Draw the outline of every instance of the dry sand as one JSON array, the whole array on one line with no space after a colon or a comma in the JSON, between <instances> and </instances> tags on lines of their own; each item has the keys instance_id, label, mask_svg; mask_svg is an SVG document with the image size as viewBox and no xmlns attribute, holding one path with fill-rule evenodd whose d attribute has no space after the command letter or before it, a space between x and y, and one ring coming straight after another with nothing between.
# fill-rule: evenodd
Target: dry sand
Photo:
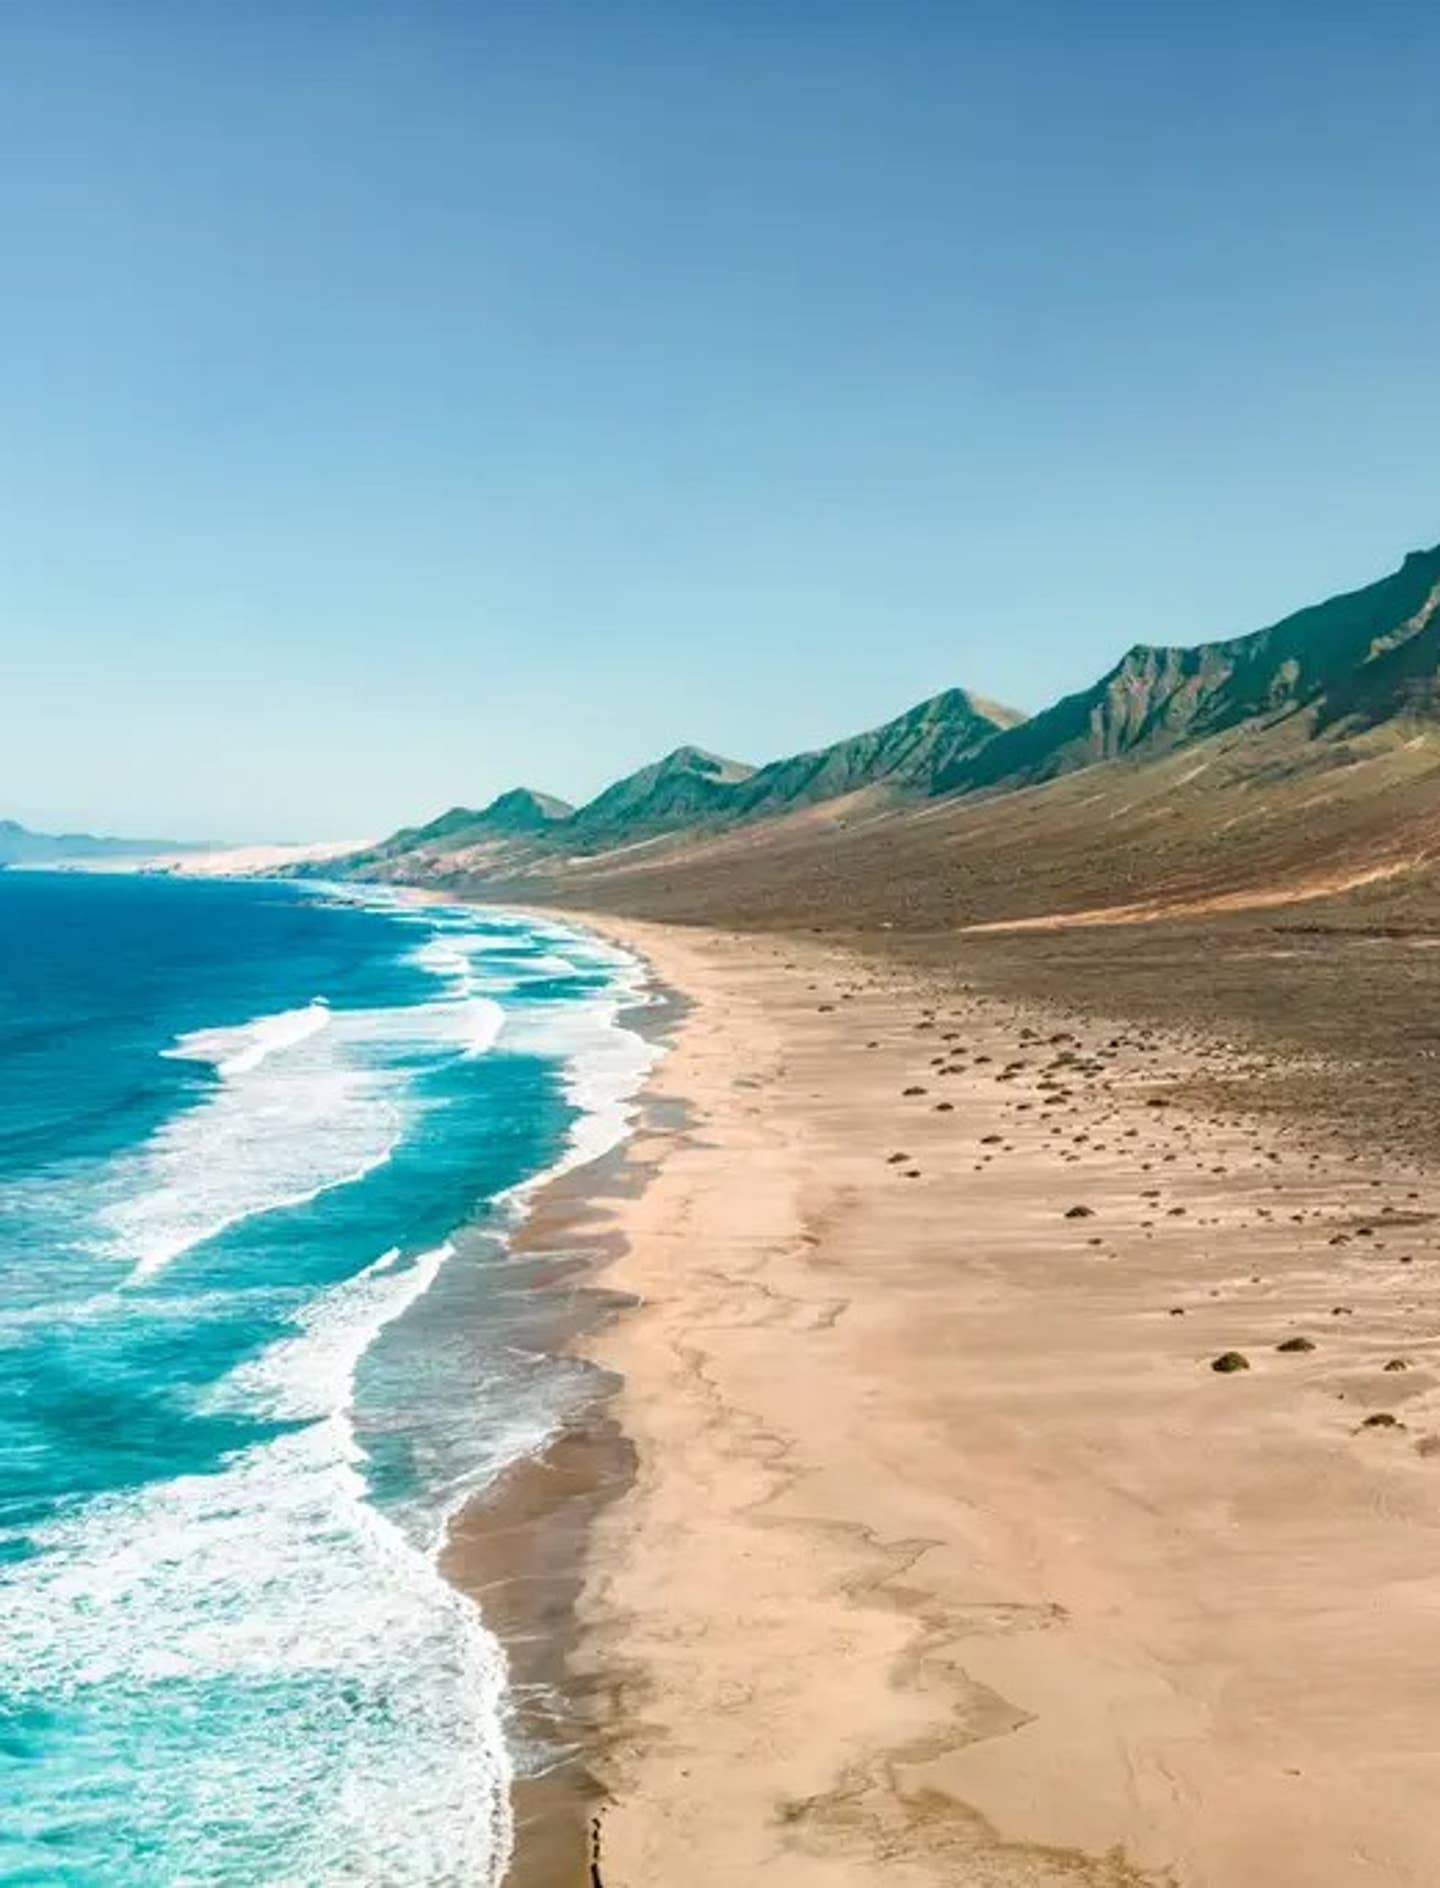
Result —
<instances>
[{"instance_id":1,"label":"dry sand","mask_svg":"<svg viewBox=\"0 0 1440 1888\"><path fill-rule=\"evenodd\" d=\"M593 1520L572 1671L601 1717L592 1759L606 1791L600 1863L604 1888L730 1888L730 1884L1206 1884L1226 1888L1324 1888L1440 1882L1440 1718L1431 1695L1440 1639L1439 1187L1415 1171L1371 1171L1316 1138L1158 1103L1199 1067L1234 1088L1244 1057L1132 1027L1078 1027L993 999L924 989L913 972L873 967L826 944L607 921L692 1002L657 1082L687 1105L688 1123L650 1141L651 1182L610 1208L624 1245L605 1282L641 1301L583 1346L624 1380L609 1409L636 1452L635 1480ZM1251 1367L1220 1375L1211 1360L1232 1349Z\"/></svg>"},{"instance_id":2,"label":"dry sand","mask_svg":"<svg viewBox=\"0 0 1440 1888\"><path fill-rule=\"evenodd\" d=\"M184 877L257 877L302 864L316 865L354 852L369 842L351 840L303 843L264 843L222 846L211 850L158 854L142 863L146 870ZM138 868L134 858L116 864L114 869L132 871Z\"/></svg>"}]
</instances>

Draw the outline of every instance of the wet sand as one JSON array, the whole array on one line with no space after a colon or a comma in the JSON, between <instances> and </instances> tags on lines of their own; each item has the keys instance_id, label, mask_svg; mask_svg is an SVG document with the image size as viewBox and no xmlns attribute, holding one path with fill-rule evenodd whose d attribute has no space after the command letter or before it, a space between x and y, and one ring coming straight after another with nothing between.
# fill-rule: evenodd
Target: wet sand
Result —
<instances>
[{"instance_id":1,"label":"wet sand","mask_svg":"<svg viewBox=\"0 0 1440 1888\"><path fill-rule=\"evenodd\" d=\"M615 1428L597 1409L591 1421L574 1426L560 1436L542 1458L517 1465L485 1501L471 1504L455 1521L442 1565L447 1577L480 1604L487 1625L505 1644L512 1686L510 1734L519 1747L519 1774L512 1793L516 1845L507 1881L514 1888L574 1888L590 1883L594 1821L602 1796L591 1769L597 1733L596 1713L570 1665L576 1634L575 1606L588 1531L604 1505L624 1487L631 1469L631 1455Z\"/></svg>"},{"instance_id":2,"label":"wet sand","mask_svg":"<svg viewBox=\"0 0 1440 1888\"><path fill-rule=\"evenodd\" d=\"M582 1524L588 1547L566 1682L586 1708L605 1888L687 1884L1199 1884L1304 1888L1440 1881L1440 1827L1429 1810L1440 1772L1430 1672L1440 1645L1440 1373L1440 1188L1420 1169L1370 1163L1317 1128L1245 1118L1246 1052L1140 1025L1081 1023L805 941L601 921L645 954L693 1004L657 1081L689 1106L691 1129L653 1138L650 1183L609 1207L606 1284L636 1303L579 1344L620 1382L606 1409L634 1453L633 1472Z\"/></svg>"},{"instance_id":3,"label":"wet sand","mask_svg":"<svg viewBox=\"0 0 1440 1888\"><path fill-rule=\"evenodd\" d=\"M579 1674L572 1660L578 1633L576 1606L592 1524L633 1478L634 1452L609 1409L619 1379L596 1364L570 1418L541 1455L519 1461L453 1519L439 1566L449 1581L477 1602L487 1626L504 1644L509 1670L509 1738L518 1774L512 1797L516 1840L506 1888L596 1888L595 1819L603 1794L592 1772L608 1715L595 1683ZM638 1099L632 1134L609 1155L552 1179L534 1193L523 1220L509 1238L513 1282L505 1310L512 1341L529 1351L574 1355L581 1343L632 1304L600 1276L625 1248L617 1212L651 1181L659 1155L683 1127L684 1112L655 1092ZM650 1007L627 1016L628 1025L664 1042L683 1014L681 999L657 980Z\"/></svg>"}]
</instances>

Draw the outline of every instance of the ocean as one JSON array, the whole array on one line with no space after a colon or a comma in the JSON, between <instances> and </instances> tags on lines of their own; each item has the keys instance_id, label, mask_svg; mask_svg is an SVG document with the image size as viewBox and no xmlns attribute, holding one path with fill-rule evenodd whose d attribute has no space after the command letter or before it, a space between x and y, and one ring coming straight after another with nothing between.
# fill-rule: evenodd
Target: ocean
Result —
<instances>
[{"instance_id":1,"label":"ocean","mask_svg":"<svg viewBox=\"0 0 1440 1888\"><path fill-rule=\"evenodd\" d=\"M587 1389L583 1367L516 1342L506 1237L535 1178L619 1141L652 1052L632 1026L646 993L640 966L620 950L557 923L323 886L0 872L0 1884L165 1884L496 1884L508 1860L510 1773L504 1657L474 1606L444 1583L435 1566L449 1514L519 1457L539 1449Z\"/></svg>"}]
</instances>

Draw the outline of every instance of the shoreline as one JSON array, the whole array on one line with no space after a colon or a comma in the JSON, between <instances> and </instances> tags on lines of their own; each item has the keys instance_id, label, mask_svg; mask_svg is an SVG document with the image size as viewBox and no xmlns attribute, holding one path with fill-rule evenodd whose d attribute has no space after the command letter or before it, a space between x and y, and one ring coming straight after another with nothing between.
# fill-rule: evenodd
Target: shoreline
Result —
<instances>
[{"instance_id":1,"label":"shoreline","mask_svg":"<svg viewBox=\"0 0 1440 1888\"><path fill-rule=\"evenodd\" d=\"M579 1630L576 1610L591 1529L600 1511L628 1488L634 1472L633 1450L610 1412L617 1382L599 1368L580 1409L570 1414L539 1453L514 1460L494 1484L469 1499L452 1516L437 1566L449 1583L477 1605L485 1626L503 1646L507 1662L506 1734L516 1774L512 1795L514 1834L505 1888L591 1888L592 1822L603 1795L592 1771L596 1714L571 1665ZM626 1308L622 1294L607 1290L597 1275L616 1247L608 1222L616 1190L630 1185L629 1142L589 1168L578 1168L544 1185L509 1241L513 1260L539 1266L530 1283L536 1295L535 1325L528 1340L552 1355L583 1355L581 1344Z\"/></svg>"},{"instance_id":2,"label":"shoreline","mask_svg":"<svg viewBox=\"0 0 1440 1888\"><path fill-rule=\"evenodd\" d=\"M512 1767L512 1844L502 1881L510 1888L599 1888L595 1818L605 1795L590 1767L601 1715L572 1663L579 1636L577 1608L591 1527L603 1508L622 1494L633 1474L633 1450L609 1411L619 1381L588 1354L588 1341L630 1302L602 1275L624 1247L618 1208L644 1186L666 1143L683 1128L683 1110L655 1089L655 1076L687 1008L686 997L603 925L577 914L458 897L429 886L380 887L396 905L463 908L560 926L624 949L641 974L631 1001L622 1001L616 1027L656 1051L638 1085L619 1102L628 1122L616 1141L596 1153L574 1144L556 1163L507 1189L486 1210L507 1215L484 1230L502 1242L509 1271L508 1340L537 1356L579 1364L590 1378L586 1392L536 1452L513 1458L490 1484L462 1500L448 1517L434 1563L442 1578L471 1603L505 1657L505 1740ZM582 1123L594 1114L593 1107L576 1102Z\"/></svg>"},{"instance_id":3,"label":"shoreline","mask_svg":"<svg viewBox=\"0 0 1440 1888\"><path fill-rule=\"evenodd\" d=\"M635 1116L623 1139L603 1154L576 1162L524 1186L521 1215L505 1236L510 1259L530 1269L524 1287L535 1307L522 1341L551 1356L576 1358L594 1372L588 1394L539 1452L513 1461L494 1484L466 1500L452 1515L437 1563L447 1581L476 1604L485 1625L501 1644L507 1660L507 1736L517 1773L512 1795L514 1839L505 1888L599 1888L595 1820L605 1795L592 1769L601 1716L595 1685L582 1681L572 1665L580 1633L577 1606L591 1531L598 1515L627 1489L634 1473L634 1451L610 1411L619 1381L589 1356L590 1341L631 1303L605 1276L623 1248L619 1208L648 1182L667 1143L683 1126L673 1103L655 1089L670 1037L685 1014L685 999L645 962L646 1002L627 1012L624 1027L660 1048L660 1054L628 1105ZM604 930L577 917L496 905L495 910L565 922L601 937Z\"/></svg>"}]
</instances>

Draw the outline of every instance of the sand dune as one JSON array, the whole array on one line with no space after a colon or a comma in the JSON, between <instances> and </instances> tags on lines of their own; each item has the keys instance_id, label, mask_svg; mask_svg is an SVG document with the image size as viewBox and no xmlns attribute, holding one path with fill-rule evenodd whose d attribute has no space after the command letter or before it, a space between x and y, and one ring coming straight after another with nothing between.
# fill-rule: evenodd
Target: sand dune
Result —
<instances>
[{"instance_id":1,"label":"sand dune","mask_svg":"<svg viewBox=\"0 0 1440 1888\"><path fill-rule=\"evenodd\" d=\"M258 877L293 865L318 863L354 853L363 842L343 841L235 845L202 852L188 852L157 856L145 862L147 869L166 872L181 876L218 877Z\"/></svg>"}]
</instances>

